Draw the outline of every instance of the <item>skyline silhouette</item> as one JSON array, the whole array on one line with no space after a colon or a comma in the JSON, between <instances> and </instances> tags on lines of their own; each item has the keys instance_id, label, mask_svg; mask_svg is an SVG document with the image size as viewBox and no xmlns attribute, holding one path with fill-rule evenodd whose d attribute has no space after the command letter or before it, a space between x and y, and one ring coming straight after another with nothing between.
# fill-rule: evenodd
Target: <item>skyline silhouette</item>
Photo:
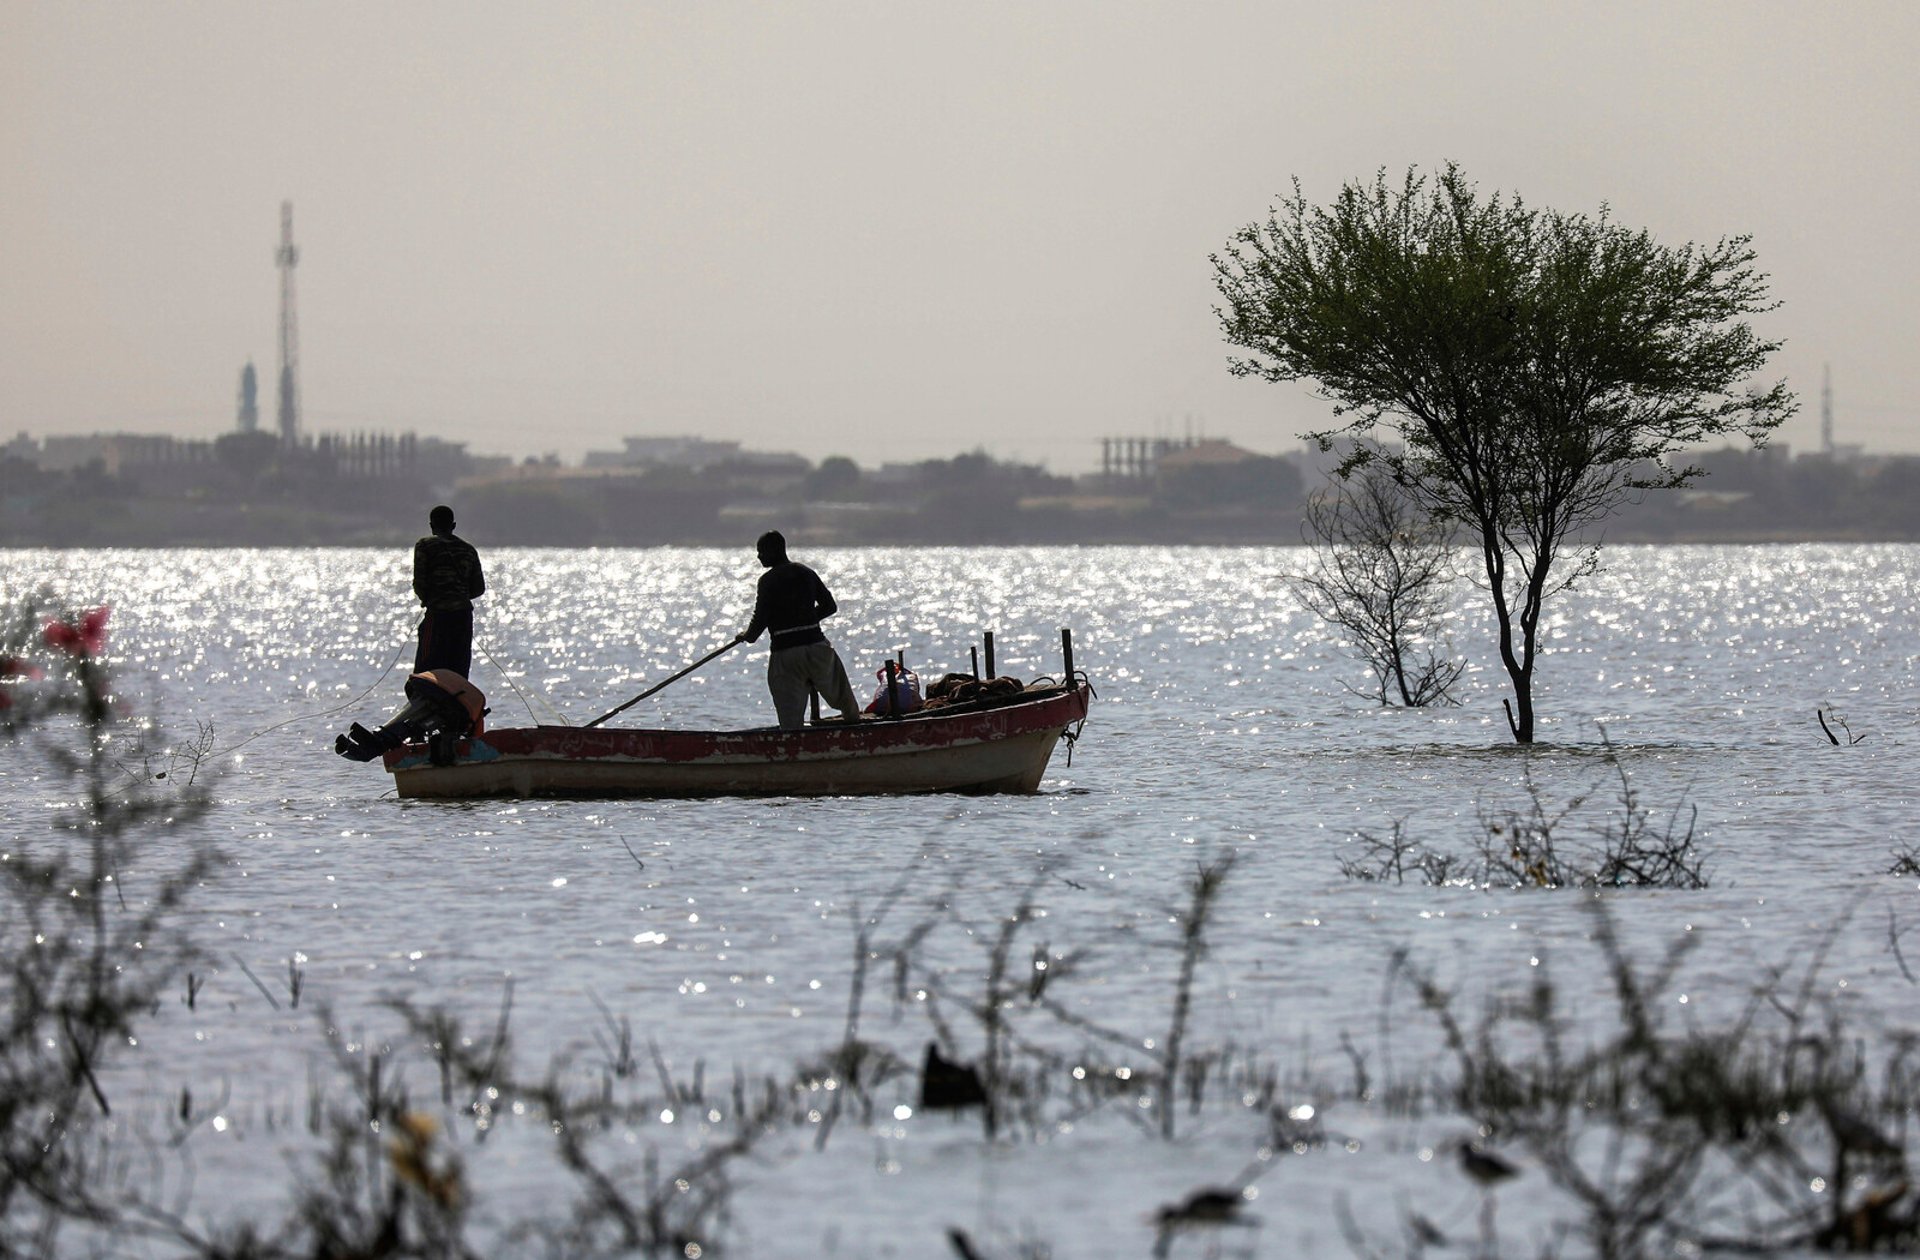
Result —
<instances>
[{"instance_id":1,"label":"skyline silhouette","mask_svg":"<svg viewBox=\"0 0 1920 1260\"><path fill-rule=\"evenodd\" d=\"M1611 210L1669 245L1749 232L1781 304L1765 330L1787 343L1770 368L1810 404L1831 364L1841 440L1888 452L1920 451L1920 320L1905 292L1920 263L1906 217L1920 186L1904 133L1920 102L1905 56L1920 34L1920 9L1886 1L1830 9L1685 6L1159 6L1137 1L931 8L572 5L558 18L507 4L266 8L220 0L191 8L0 7L0 69L10 86L0 157L26 194L0 203L0 434L129 430L207 439L227 429L240 365L276 365L278 209L290 200L298 213L302 424L318 432L415 429L512 455L578 458L632 433L682 433L876 465L978 448L1067 474L1090 471L1105 433L1220 434L1257 450L1284 450L1328 416L1311 392L1231 378L1207 257L1293 186L1322 203L1350 178L1456 160L1475 181L1563 211ZM1778 435L1799 451L1817 445L1819 418L1809 404Z\"/></svg>"}]
</instances>

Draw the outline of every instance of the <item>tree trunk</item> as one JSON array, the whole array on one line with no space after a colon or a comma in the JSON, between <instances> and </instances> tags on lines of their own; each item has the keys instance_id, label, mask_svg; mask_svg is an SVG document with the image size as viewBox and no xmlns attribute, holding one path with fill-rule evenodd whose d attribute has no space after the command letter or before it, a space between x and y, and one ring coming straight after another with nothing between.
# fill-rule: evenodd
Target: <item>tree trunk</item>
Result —
<instances>
[{"instance_id":1,"label":"tree trunk","mask_svg":"<svg viewBox=\"0 0 1920 1260\"><path fill-rule=\"evenodd\" d=\"M1514 674L1514 687L1519 706L1519 712L1516 718L1513 700L1503 697L1503 706L1505 707L1510 729L1517 743L1530 745L1533 741L1534 715L1530 689L1530 680Z\"/></svg>"},{"instance_id":2,"label":"tree trunk","mask_svg":"<svg viewBox=\"0 0 1920 1260\"><path fill-rule=\"evenodd\" d=\"M1497 620L1499 653L1515 692L1512 702L1503 697L1510 730L1517 744L1533 743L1534 717L1531 690L1532 636L1531 626L1522 619L1525 636L1524 658L1515 651L1513 617L1506 598L1504 554L1490 527L1482 524L1482 551Z\"/></svg>"},{"instance_id":3,"label":"tree trunk","mask_svg":"<svg viewBox=\"0 0 1920 1260\"><path fill-rule=\"evenodd\" d=\"M1509 709L1510 728L1517 743L1530 744L1534 741L1535 718L1532 690L1532 674L1538 646L1538 628L1543 609L1546 581L1556 548L1550 540L1543 540L1529 572L1525 600L1518 618L1521 640L1517 657L1513 650L1510 623L1502 608L1502 654L1514 687L1517 716Z\"/></svg>"},{"instance_id":4,"label":"tree trunk","mask_svg":"<svg viewBox=\"0 0 1920 1260\"><path fill-rule=\"evenodd\" d=\"M1404 654L1406 650L1396 633L1392 641L1392 672L1404 707L1413 707L1414 702L1408 686L1404 664Z\"/></svg>"}]
</instances>

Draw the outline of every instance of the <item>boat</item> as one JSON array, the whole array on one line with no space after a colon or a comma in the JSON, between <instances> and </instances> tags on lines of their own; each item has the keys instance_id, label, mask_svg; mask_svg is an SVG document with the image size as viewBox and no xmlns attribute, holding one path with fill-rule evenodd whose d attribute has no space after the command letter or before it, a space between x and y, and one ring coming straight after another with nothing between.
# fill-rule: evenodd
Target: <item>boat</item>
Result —
<instances>
[{"instance_id":1,"label":"boat","mask_svg":"<svg viewBox=\"0 0 1920 1260\"><path fill-rule=\"evenodd\" d=\"M766 728L709 731L553 726L490 729L453 739L444 734L402 743L379 752L401 798L823 796L934 793L1032 793L1038 790L1057 744L1076 741L1094 692L1083 676L1072 673L1069 657L1068 685L1042 681L1021 690L890 716L851 721L825 720L797 729Z\"/></svg>"}]
</instances>

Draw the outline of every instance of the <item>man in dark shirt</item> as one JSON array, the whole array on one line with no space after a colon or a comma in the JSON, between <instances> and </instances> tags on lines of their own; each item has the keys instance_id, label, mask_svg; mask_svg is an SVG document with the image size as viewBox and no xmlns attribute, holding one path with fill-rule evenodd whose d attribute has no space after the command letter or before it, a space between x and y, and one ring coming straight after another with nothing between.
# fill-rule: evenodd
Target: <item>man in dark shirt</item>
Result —
<instances>
[{"instance_id":1,"label":"man in dark shirt","mask_svg":"<svg viewBox=\"0 0 1920 1260\"><path fill-rule=\"evenodd\" d=\"M470 674L474 600L487 589L476 548L454 535L454 516L450 507L441 504L430 511L430 536L420 539L414 547L412 588L425 610L419 628L414 673L445 667L467 678Z\"/></svg>"},{"instance_id":2,"label":"man in dark shirt","mask_svg":"<svg viewBox=\"0 0 1920 1260\"><path fill-rule=\"evenodd\" d=\"M767 570L759 579L755 606L749 626L735 637L738 642L754 642L764 630L771 630L768 684L781 728L796 729L804 725L809 694L816 691L846 720L858 720L859 706L843 664L821 630L819 623L837 611L836 601L814 570L787 558L784 535L770 530L757 540L758 557Z\"/></svg>"}]
</instances>

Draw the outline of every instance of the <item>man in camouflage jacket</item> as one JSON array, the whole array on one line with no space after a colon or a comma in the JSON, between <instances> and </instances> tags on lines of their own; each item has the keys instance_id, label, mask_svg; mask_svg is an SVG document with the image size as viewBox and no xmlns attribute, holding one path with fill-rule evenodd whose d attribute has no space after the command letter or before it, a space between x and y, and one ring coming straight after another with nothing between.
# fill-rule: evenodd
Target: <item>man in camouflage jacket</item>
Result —
<instances>
[{"instance_id":1,"label":"man in camouflage jacket","mask_svg":"<svg viewBox=\"0 0 1920 1260\"><path fill-rule=\"evenodd\" d=\"M467 678L470 674L474 600L487 589L476 548L453 534L455 522L450 506L434 506L429 517L431 534L415 543L412 588L425 610L419 629L414 673L445 667Z\"/></svg>"}]
</instances>

